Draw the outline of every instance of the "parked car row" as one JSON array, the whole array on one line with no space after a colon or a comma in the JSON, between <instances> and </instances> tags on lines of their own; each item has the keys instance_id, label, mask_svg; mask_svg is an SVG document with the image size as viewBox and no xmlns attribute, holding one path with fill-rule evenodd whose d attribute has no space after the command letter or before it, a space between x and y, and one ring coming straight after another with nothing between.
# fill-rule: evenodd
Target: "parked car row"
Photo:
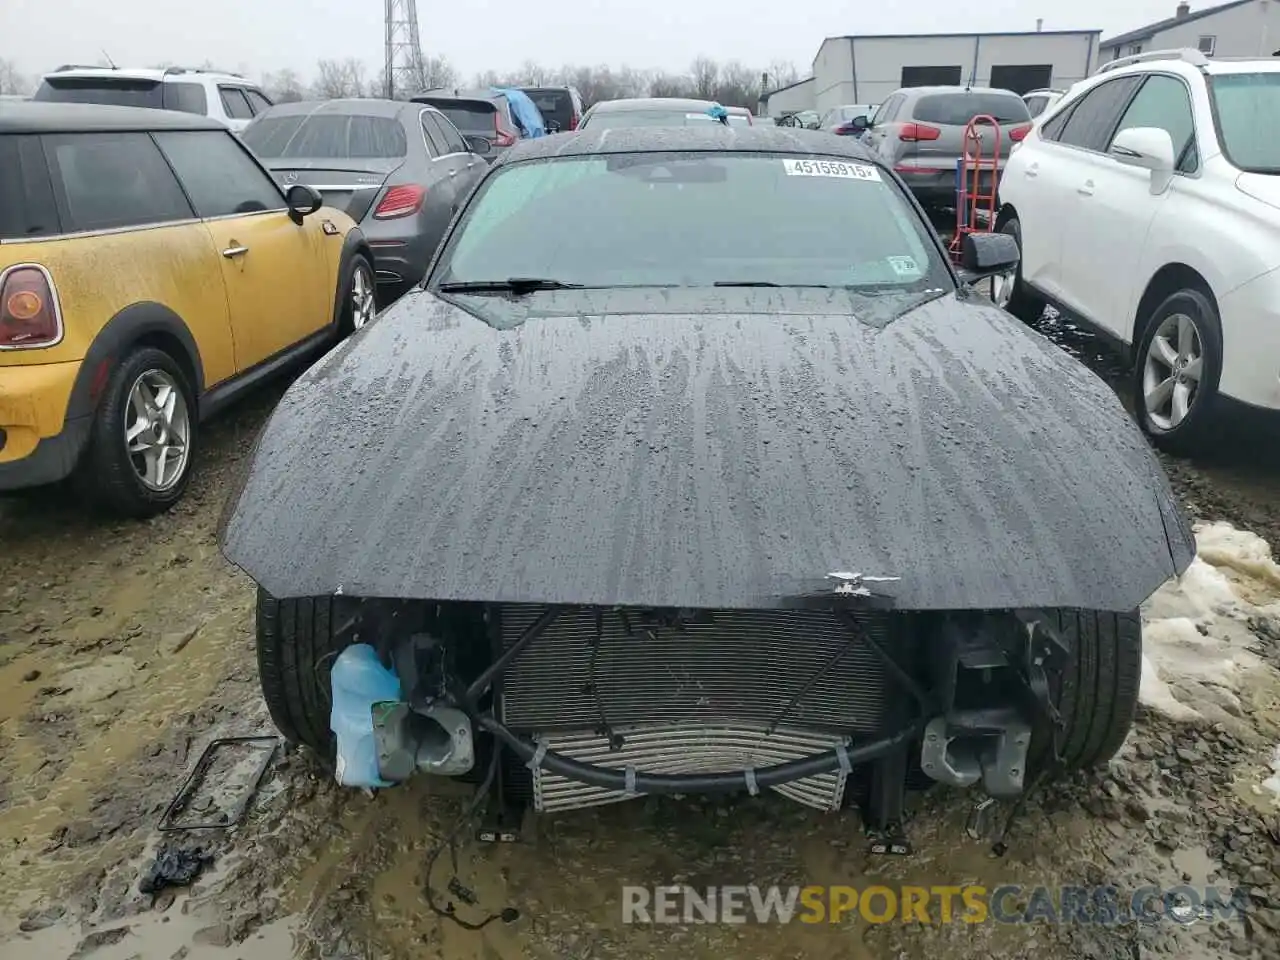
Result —
<instances>
[{"instance_id":1,"label":"parked car row","mask_svg":"<svg viewBox=\"0 0 1280 960\"><path fill-rule=\"evenodd\" d=\"M185 490L202 421L247 387L314 357L336 338L354 331L422 280L446 231L499 152L567 125L630 123L650 109L714 124L709 101L628 101L585 113L572 90L430 91L406 101L358 99L271 104L242 77L180 70L114 71L68 66L49 75L33 100L0 102L0 168L21 173L0 180L0 492L68 481L85 497L126 516L145 517L169 508ZM748 110L724 110L725 122L750 126ZM242 103L253 115L241 125L227 102ZM544 120L534 94L554 117Z\"/></svg>"}]
</instances>

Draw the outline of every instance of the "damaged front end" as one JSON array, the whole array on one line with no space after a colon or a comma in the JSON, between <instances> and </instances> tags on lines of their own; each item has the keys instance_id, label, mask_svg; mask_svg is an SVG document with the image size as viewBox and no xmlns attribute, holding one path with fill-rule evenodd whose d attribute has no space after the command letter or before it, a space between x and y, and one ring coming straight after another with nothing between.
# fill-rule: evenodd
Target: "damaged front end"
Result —
<instances>
[{"instance_id":1,"label":"damaged front end","mask_svg":"<svg viewBox=\"0 0 1280 960\"><path fill-rule=\"evenodd\" d=\"M620 607L349 601L355 641L371 646L401 692L397 699L368 702L380 781L395 784L416 773L469 777L498 749L505 797L545 812L590 807L642 795L773 791L823 811L858 804L875 830L893 833L901 819L906 786L931 780L965 788L980 783L991 797L1017 797L1037 763L1052 762L1060 742L1053 684L1071 653L1052 616L1023 611L915 613L852 602L820 610L702 610ZM353 748L339 733L339 756Z\"/></svg>"}]
</instances>

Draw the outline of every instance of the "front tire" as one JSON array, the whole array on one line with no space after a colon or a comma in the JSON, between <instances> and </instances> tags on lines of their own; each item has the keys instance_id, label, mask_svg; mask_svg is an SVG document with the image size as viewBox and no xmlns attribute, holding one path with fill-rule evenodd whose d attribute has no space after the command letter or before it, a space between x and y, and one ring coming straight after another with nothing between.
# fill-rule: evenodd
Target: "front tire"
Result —
<instances>
[{"instance_id":1,"label":"front tire","mask_svg":"<svg viewBox=\"0 0 1280 960\"><path fill-rule=\"evenodd\" d=\"M1020 258L1013 274L992 279L991 299L1000 307L1026 323L1033 323L1039 320L1045 311L1046 303L1031 290L1023 279ZM1020 220L1015 216L1009 218L1000 226L999 232L1014 237L1021 255L1022 243Z\"/></svg>"},{"instance_id":2,"label":"front tire","mask_svg":"<svg viewBox=\"0 0 1280 960\"><path fill-rule=\"evenodd\" d=\"M1061 766L1066 772L1102 766L1116 754L1132 727L1137 709L1142 668L1141 612L1137 609L1123 613L1082 610L1055 610L1043 612L1049 626L1065 639L1071 651L1062 670L1049 677L1050 691L1064 724L1058 736ZM1053 764L1051 729L1047 725L1036 731L1032 746L1033 766L1041 768Z\"/></svg>"},{"instance_id":3,"label":"front tire","mask_svg":"<svg viewBox=\"0 0 1280 960\"><path fill-rule=\"evenodd\" d=\"M180 500L188 484L195 451L198 413L193 391L181 366L167 353L148 346L131 354L111 373L92 423L88 444L73 480L84 496L104 510L125 517L145 519L167 511Z\"/></svg>"},{"instance_id":4,"label":"front tire","mask_svg":"<svg viewBox=\"0 0 1280 960\"><path fill-rule=\"evenodd\" d=\"M1184 455L1204 450L1211 438L1222 363L1222 332L1218 312L1210 297L1200 290L1191 287L1174 293L1158 305L1144 324L1144 334L1137 349L1133 373L1134 402L1138 424L1157 446L1172 454Z\"/></svg>"},{"instance_id":5,"label":"front tire","mask_svg":"<svg viewBox=\"0 0 1280 960\"><path fill-rule=\"evenodd\" d=\"M257 655L261 688L271 718L286 740L309 747L326 762L332 762L337 743L330 728L330 670L336 655L350 643L335 636L335 599L324 596L278 600L259 587L257 599L256 629Z\"/></svg>"}]
</instances>

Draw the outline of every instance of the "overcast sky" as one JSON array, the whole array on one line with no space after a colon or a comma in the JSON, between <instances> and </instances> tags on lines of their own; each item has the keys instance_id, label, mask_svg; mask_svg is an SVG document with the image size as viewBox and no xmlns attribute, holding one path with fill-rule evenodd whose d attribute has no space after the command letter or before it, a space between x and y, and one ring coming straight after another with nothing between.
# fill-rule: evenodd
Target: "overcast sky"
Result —
<instances>
[{"instance_id":1,"label":"overcast sky","mask_svg":"<svg viewBox=\"0 0 1280 960\"><path fill-rule=\"evenodd\" d=\"M680 71L699 53L760 68L777 59L793 61L805 75L824 36L849 34L1034 30L1036 18L1044 18L1044 29L1100 29L1109 36L1173 14L1177 0L992 0L982 4L955 0L916 0L907 4L820 0L795 5L782 0L518 0L418 0L420 31L424 53L446 56L466 78L484 69L510 70L529 58L550 65L603 63ZM142 66L162 62L198 64L206 60L251 75L287 67L310 79L317 59L359 57L374 73L382 63L384 0L217 0L211 3L176 0L0 0L0 57L15 61L20 71L34 75L66 62L97 63L104 49L119 66ZM1193 10L1212 5L1192 0Z\"/></svg>"}]
</instances>

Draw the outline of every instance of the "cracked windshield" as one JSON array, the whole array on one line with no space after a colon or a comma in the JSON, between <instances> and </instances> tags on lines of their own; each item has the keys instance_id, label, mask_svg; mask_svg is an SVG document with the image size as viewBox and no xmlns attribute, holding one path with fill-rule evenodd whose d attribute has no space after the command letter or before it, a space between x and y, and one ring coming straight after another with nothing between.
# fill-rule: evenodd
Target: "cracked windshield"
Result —
<instances>
[{"instance_id":1,"label":"cracked windshield","mask_svg":"<svg viewBox=\"0 0 1280 960\"><path fill-rule=\"evenodd\" d=\"M480 10L397 0L237 0L176 11L158 0L9 0L0 10L0 590L0 960L1211 960L1280 958L1280 166L1280 8L1264 0L1105 3L821 10L807 20L763 3L536 8L499 0Z\"/></svg>"}]
</instances>

